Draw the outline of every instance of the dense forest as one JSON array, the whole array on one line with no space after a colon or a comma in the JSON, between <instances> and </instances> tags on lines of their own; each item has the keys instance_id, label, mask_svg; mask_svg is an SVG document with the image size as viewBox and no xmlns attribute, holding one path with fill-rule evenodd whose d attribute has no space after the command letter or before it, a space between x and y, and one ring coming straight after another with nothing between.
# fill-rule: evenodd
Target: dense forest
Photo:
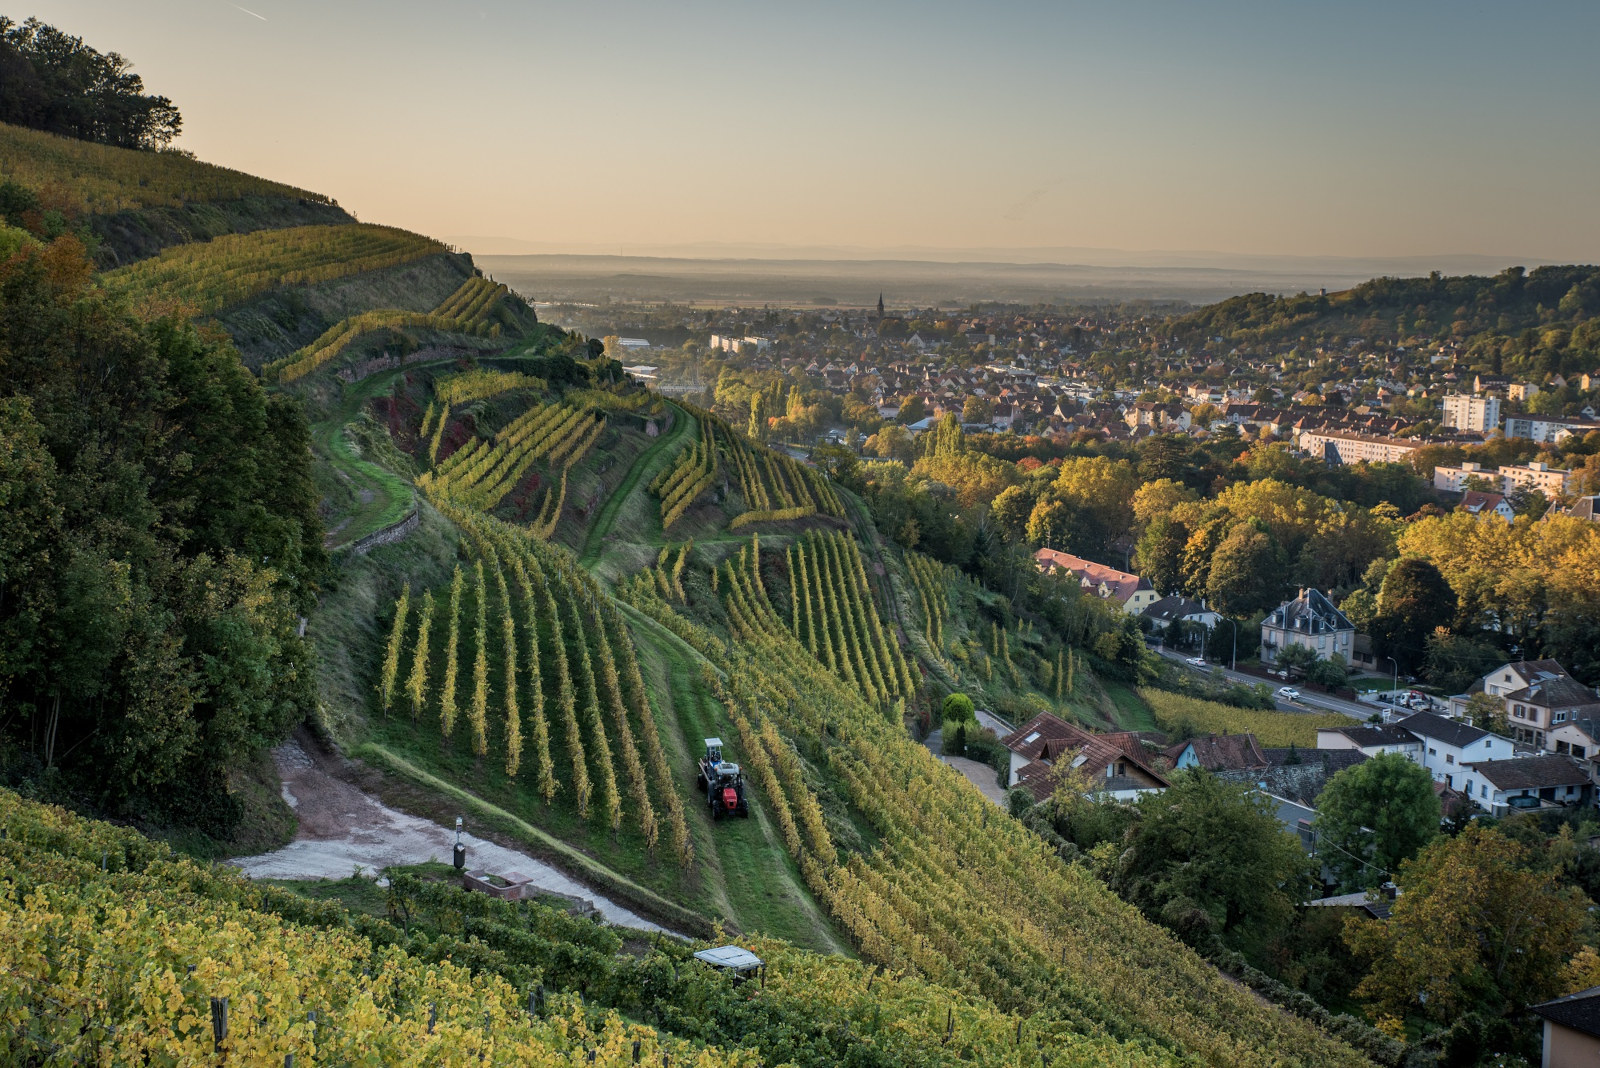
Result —
<instances>
[{"instance_id":1,"label":"dense forest","mask_svg":"<svg viewBox=\"0 0 1600 1068\"><path fill-rule=\"evenodd\" d=\"M0 229L0 705L0 761L5 779L102 811L163 822L177 819L224 838L242 814L228 777L304 717L312 704L312 672L295 620L312 606L325 564L304 419L292 398L265 393L227 341L173 319L141 320L93 286L82 244L69 235L45 245L19 229Z\"/></svg>"},{"instance_id":2,"label":"dense forest","mask_svg":"<svg viewBox=\"0 0 1600 1068\"><path fill-rule=\"evenodd\" d=\"M1240 346L1314 344L1351 341L1355 339L1402 341L1422 337L1452 339L1467 346L1469 356L1485 356L1504 371L1553 373L1592 369L1600 347L1600 267L1552 266L1527 271L1515 266L1493 276L1442 277L1437 271L1424 278L1379 278L1340 293L1285 296L1257 293L1235 297L1170 321L1168 331L1198 348L1215 338Z\"/></svg>"}]
</instances>

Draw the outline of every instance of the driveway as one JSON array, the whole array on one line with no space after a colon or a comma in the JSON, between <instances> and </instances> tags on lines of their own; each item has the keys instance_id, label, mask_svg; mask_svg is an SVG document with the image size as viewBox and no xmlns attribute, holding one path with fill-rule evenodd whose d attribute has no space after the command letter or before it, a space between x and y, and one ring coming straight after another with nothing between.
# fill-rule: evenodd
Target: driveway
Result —
<instances>
[{"instance_id":1,"label":"driveway","mask_svg":"<svg viewBox=\"0 0 1600 1068\"><path fill-rule=\"evenodd\" d=\"M937 758L960 773L987 798L1002 808L1007 808L1007 792L999 783L997 774L992 766L969 758L946 755L940 751L942 744L942 731L934 730L923 742ZM986 713L980 713L980 721Z\"/></svg>"}]
</instances>

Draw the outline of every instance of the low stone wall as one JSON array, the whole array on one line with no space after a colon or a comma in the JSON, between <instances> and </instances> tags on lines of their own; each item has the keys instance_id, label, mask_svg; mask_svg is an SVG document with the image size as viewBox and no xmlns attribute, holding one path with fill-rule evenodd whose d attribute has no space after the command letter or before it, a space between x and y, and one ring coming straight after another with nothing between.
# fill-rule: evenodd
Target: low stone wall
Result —
<instances>
[{"instance_id":1,"label":"low stone wall","mask_svg":"<svg viewBox=\"0 0 1600 1068\"><path fill-rule=\"evenodd\" d=\"M347 550L356 555L362 555L377 547L402 540L418 527L420 522L420 514L414 502L410 513L401 520L364 537L349 545Z\"/></svg>"}]
</instances>

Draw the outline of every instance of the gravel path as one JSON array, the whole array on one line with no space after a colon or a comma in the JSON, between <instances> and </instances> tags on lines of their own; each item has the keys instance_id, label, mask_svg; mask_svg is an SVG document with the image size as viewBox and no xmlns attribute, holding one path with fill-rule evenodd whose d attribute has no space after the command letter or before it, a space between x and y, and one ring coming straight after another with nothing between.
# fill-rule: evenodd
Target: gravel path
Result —
<instances>
[{"instance_id":1,"label":"gravel path","mask_svg":"<svg viewBox=\"0 0 1600 1068\"><path fill-rule=\"evenodd\" d=\"M297 741L291 740L274 751L285 801L294 808L300 822L295 840L279 850L229 861L252 878L288 879L347 878L358 868L373 874L386 867L452 860L454 830L395 810L333 775ZM541 891L591 903L610 924L647 931L674 933L599 895L543 861L468 834L463 834L469 868L524 875Z\"/></svg>"}]
</instances>

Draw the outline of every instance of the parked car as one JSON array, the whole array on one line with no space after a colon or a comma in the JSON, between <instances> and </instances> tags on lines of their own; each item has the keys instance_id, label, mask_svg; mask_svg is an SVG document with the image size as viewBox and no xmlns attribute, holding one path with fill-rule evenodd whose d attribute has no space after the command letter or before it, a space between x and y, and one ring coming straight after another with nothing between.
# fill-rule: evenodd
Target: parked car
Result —
<instances>
[{"instance_id":1,"label":"parked car","mask_svg":"<svg viewBox=\"0 0 1600 1068\"><path fill-rule=\"evenodd\" d=\"M1206 660L1202 657L1191 657L1186 660L1187 664L1197 667L1204 667L1208 666Z\"/></svg>"},{"instance_id":2,"label":"parked car","mask_svg":"<svg viewBox=\"0 0 1600 1068\"><path fill-rule=\"evenodd\" d=\"M1280 699L1288 701L1298 700L1301 696L1299 691L1293 687L1283 686L1276 691L1276 696Z\"/></svg>"}]
</instances>

